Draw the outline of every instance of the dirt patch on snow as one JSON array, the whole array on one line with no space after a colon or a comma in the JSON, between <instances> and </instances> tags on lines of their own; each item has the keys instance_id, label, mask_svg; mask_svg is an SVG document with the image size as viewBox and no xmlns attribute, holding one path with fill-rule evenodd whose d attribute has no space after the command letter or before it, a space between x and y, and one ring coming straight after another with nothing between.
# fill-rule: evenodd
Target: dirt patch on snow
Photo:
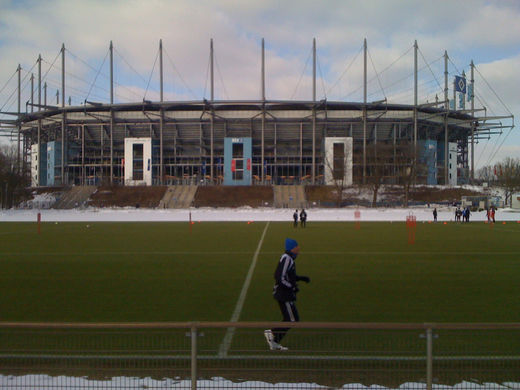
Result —
<instances>
[{"instance_id":1,"label":"dirt patch on snow","mask_svg":"<svg viewBox=\"0 0 520 390\"><path fill-rule=\"evenodd\" d=\"M248 206L253 207L272 206L273 200L273 190L271 186L202 186L197 189L194 201L194 207L237 207Z\"/></svg>"},{"instance_id":2,"label":"dirt patch on snow","mask_svg":"<svg viewBox=\"0 0 520 390\"><path fill-rule=\"evenodd\" d=\"M99 188L95 193L91 195L89 202L89 206L100 207L136 207L153 208L158 207L160 201L164 195L167 187L163 186L140 186L136 187L104 186Z\"/></svg>"},{"instance_id":3,"label":"dirt patch on snow","mask_svg":"<svg viewBox=\"0 0 520 390\"><path fill-rule=\"evenodd\" d=\"M373 195L373 188L370 186L353 186L344 188L342 198L340 199L337 188L333 186L306 186L305 190L307 199L312 204L318 204L325 207L338 207L355 205L364 206L368 206L372 205ZM483 195L483 192L473 189L469 189L461 187L448 187L418 186L410 189L408 201L412 203L421 203L425 204L432 203L453 203L460 202L463 196L470 196ZM379 188L378 192L376 205L380 207L392 207L401 206L404 201L404 192L403 187L383 185Z\"/></svg>"}]
</instances>

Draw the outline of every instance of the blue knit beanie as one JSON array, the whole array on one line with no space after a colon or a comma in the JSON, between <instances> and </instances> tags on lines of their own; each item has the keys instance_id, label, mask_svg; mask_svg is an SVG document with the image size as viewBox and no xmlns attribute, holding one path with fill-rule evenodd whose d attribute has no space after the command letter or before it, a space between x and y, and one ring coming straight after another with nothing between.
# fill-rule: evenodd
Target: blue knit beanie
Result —
<instances>
[{"instance_id":1,"label":"blue knit beanie","mask_svg":"<svg viewBox=\"0 0 520 390\"><path fill-rule=\"evenodd\" d=\"M298 246L298 244L296 240L290 238L286 238L285 243L285 250L288 251L292 250L293 249Z\"/></svg>"}]
</instances>

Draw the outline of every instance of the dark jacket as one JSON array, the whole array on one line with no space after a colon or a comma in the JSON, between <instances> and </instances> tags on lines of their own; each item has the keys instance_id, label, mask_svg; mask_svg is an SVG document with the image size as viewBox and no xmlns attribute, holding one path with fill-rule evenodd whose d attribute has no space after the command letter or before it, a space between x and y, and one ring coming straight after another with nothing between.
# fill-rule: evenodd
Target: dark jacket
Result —
<instances>
[{"instance_id":1,"label":"dark jacket","mask_svg":"<svg viewBox=\"0 0 520 390\"><path fill-rule=\"evenodd\" d=\"M296 256L287 250L281 257L274 274L275 284L273 290L273 297L279 301L286 302L296 301L296 294L298 291L297 281L306 279L306 277L301 277L296 274L294 257Z\"/></svg>"}]
</instances>

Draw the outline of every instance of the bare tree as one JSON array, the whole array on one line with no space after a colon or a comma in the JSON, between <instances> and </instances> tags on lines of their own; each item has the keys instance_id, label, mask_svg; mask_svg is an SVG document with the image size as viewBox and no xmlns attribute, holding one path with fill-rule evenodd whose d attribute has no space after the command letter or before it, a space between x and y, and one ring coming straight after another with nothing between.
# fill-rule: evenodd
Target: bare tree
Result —
<instances>
[{"instance_id":1,"label":"bare tree","mask_svg":"<svg viewBox=\"0 0 520 390\"><path fill-rule=\"evenodd\" d=\"M389 171L390 166L389 161L392 161L393 151L393 146L385 143L376 143L367 148L367 169L368 167L367 183L371 186L373 194L372 203L372 207L376 207L378 195L381 185L384 184L385 177L389 176L390 172Z\"/></svg>"},{"instance_id":2,"label":"bare tree","mask_svg":"<svg viewBox=\"0 0 520 390\"><path fill-rule=\"evenodd\" d=\"M479 169L476 174L476 178L484 182L491 183L492 183L496 181L496 177L494 173L494 168L491 166L486 166Z\"/></svg>"},{"instance_id":3,"label":"bare tree","mask_svg":"<svg viewBox=\"0 0 520 390\"><path fill-rule=\"evenodd\" d=\"M514 193L520 191L520 158L515 158L507 157L506 159L498 164L494 167L494 171L496 170L497 181L497 185L503 189L505 194L505 204L511 204L512 196Z\"/></svg>"},{"instance_id":4,"label":"bare tree","mask_svg":"<svg viewBox=\"0 0 520 390\"><path fill-rule=\"evenodd\" d=\"M395 156L397 168L396 177L397 175L398 183L403 187L403 207L408 207L410 188L412 187L416 177L417 169L415 162L416 151L413 145L409 143L405 144L399 145L396 146Z\"/></svg>"},{"instance_id":5,"label":"bare tree","mask_svg":"<svg viewBox=\"0 0 520 390\"><path fill-rule=\"evenodd\" d=\"M2 145L0 148L0 208L11 208L21 200L24 194L25 181L23 175L19 171L17 161L17 157L16 146Z\"/></svg>"}]
</instances>

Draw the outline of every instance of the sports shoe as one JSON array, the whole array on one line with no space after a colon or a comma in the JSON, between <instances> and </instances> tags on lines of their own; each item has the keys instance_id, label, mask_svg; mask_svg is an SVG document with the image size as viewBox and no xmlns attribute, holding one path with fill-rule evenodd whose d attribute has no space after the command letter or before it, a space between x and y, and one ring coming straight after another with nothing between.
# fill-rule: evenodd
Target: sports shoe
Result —
<instances>
[{"instance_id":1,"label":"sports shoe","mask_svg":"<svg viewBox=\"0 0 520 390\"><path fill-rule=\"evenodd\" d=\"M281 345L275 342L273 342L274 344L274 348L272 348L272 349L280 351L287 351L288 349L288 348Z\"/></svg>"},{"instance_id":2,"label":"sports shoe","mask_svg":"<svg viewBox=\"0 0 520 390\"><path fill-rule=\"evenodd\" d=\"M269 346L272 351L273 351L275 342L274 341L274 336L271 330L269 329L264 331L264 335Z\"/></svg>"},{"instance_id":3,"label":"sports shoe","mask_svg":"<svg viewBox=\"0 0 520 390\"><path fill-rule=\"evenodd\" d=\"M270 348L270 350L275 350L284 351L289 349L279 344L274 341L274 336L271 330L269 329L264 331L264 335Z\"/></svg>"}]
</instances>

